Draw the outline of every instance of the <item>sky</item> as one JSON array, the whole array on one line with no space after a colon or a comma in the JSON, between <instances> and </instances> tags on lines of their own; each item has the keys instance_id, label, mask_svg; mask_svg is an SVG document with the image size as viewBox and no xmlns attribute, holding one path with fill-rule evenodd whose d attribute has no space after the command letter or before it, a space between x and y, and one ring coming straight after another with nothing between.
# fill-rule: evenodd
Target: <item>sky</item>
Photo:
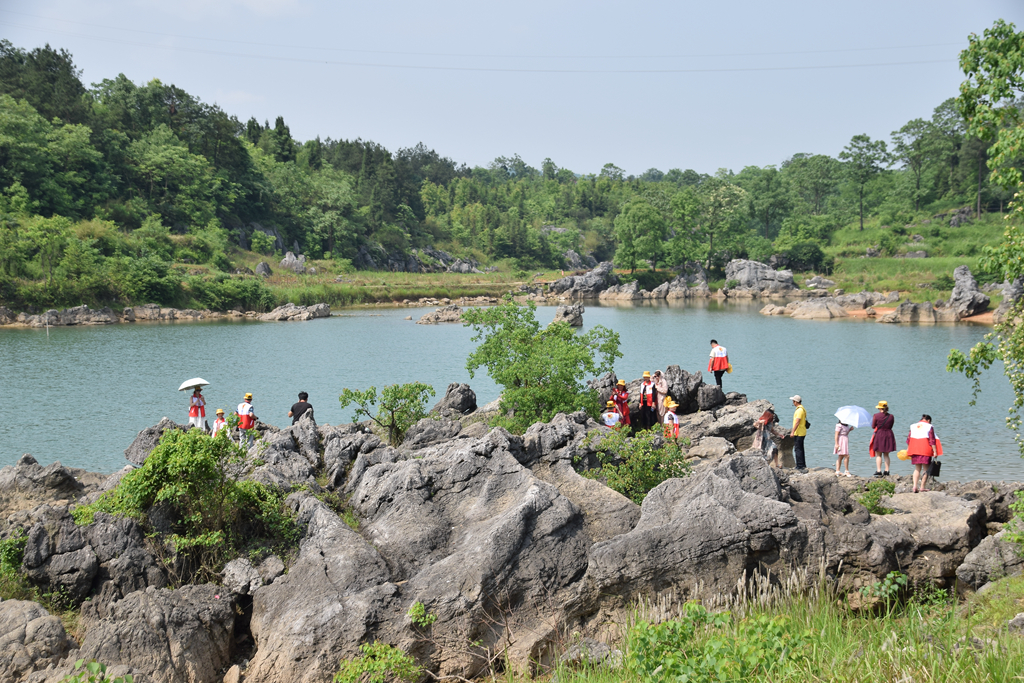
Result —
<instances>
[{"instance_id":1,"label":"sky","mask_svg":"<svg viewBox=\"0 0 1024 683\"><path fill-rule=\"evenodd\" d=\"M635 175L650 169L691 168L702 173L781 163L797 152L837 155L855 134L885 139L911 119L930 117L935 107L959 92L958 54L972 32L980 34L1000 17L1024 29L1024 3L1019 0L862 0L858 2L635 2L524 0L514 3L273 0L0 0L0 36L25 49L49 44L70 51L86 85L121 74L140 84L155 78L173 84L239 118L273 122L282 115L296 138L371 139L392 151L422 143L461 164L487 166L495 157L518 155L537 169L546 157L578 174L597 173L609 162Z\"/></svg>"}]
</instances>

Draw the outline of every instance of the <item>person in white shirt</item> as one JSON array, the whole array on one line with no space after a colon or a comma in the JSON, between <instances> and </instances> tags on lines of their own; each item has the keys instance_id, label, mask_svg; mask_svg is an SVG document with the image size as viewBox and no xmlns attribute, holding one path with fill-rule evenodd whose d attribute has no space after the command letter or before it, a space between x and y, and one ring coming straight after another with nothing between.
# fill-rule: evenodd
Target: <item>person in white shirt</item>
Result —
<instances>
[{"instance_id":1,"label":"person in white shirt","mask_svg":"<svg viewBox=\"0 0 1024 683\"><path fill-rule=\"evenodd\" d=\"M211 436L216 436L223 430L226 435L227 433L227 425L224 416L224 411L221 407L216 410L216 419L213 424Z\"/></svg>"},{"instance_id":2,"label":"person in white shirt","mask_svg":"<svg viewBox=\"0 0 1024 683\"><path fill-rule=\"evenodd\" d=\"M607 403L606 410L602 415L604 425L614 429L619 429L621 417L621 414L616 410L614 401L609 400Z\"/></svg>"},{"instance_id":3,"label":"person in white shirt","mask_svg":"<svg viewBox=\"0 0 1024 683\"><path fill-rule=\"evenodd\" d=\"M664 436L667 438L678 438L679 432L679 419L675 412L679 404L673 401L667 404L667 411L664 418Z\"/></svg>"}]
</instances>

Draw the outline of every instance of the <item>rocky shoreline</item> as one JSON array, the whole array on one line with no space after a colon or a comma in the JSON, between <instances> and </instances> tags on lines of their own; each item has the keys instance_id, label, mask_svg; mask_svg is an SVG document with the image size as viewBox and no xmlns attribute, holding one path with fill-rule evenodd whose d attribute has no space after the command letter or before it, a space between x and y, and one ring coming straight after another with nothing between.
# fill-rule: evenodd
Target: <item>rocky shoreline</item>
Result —
<instances>
[{"instance_id":1,"label":"rocky shoreline","mask_svg":"<svg viewBox=\"0 0 1024 683\"><path fill-rule=\"evenodd\" d=\"M231 310L224 312L204 310L170 308L152 304L124 308L119 314L109 307L93 310L86 305L60 310L52 309L40 314L16 313L0 306L0 326L39 328L52 327L104 325L141 322L193 322L223 319L247 319L267 321L300 321L328 317L332 314L329 305L324 303L307 306L299 306L289 303L265 313Z\"/></svg>"},{"instance_id":2,"label":"rocky shoreline","mask_svg":"<svg viewBox=\"0 0 1024 683\"><path fill-rule=\"evenodd\" d=\"M1021 571L1021 559L1002 538L1014 495L1024 484L986 481L936 484L931 492L913 494L898 476L894 493L881 500L892 514L871 515L855 498L869 480L836 476L829 467L805 472L770 468L759 450L751 449L754 420L771 405L704 385L701 375L672 366L664 372L683 411L681 432L691 440L685 454L693 472L655 487L640 506L582 473L596 464L594 442L609 432L582 413L560 415L517 436L485 424L497 405L478 406L470 386L453 383L430 415L411 428L400 448L388 446L366 424L317 425L308 415L287 430L260 424L261 437L235 475L285 489L303 537L294 557L237 558L223 569L220 583L169 587L171 576L145 536L160 520L141 523L98 513L93 524L75 526L69 510L116 486L123 472L106 477L38 463L30 455L0 470L0 536L27 533L23 569L43 591L61 590L83 605L78 640L35 602L0 601L0 621L10 635L0 638L0 679L57 683L78 658L99 659L115 674L134 673L140 681L175 682L325 680L364 642L378 640L404 649L435 674L472 678L497 653L524 667L553 660L566 632L606 641L639 597L711 598L730 593L757 573L781 580L802 568L823 569L831 581L850 591L900 569L913 581L966 590L981 589L991 578ZM143 463L162 432L179 426L167 420L141 433L125 454L135 464ZM323 499L332 492L345 496L359 527L351 528ZM416 601L437 617L426 636L405 615ZM615 382L614 374L594 380L599 392Z\"/></svg>"}]
</instances>

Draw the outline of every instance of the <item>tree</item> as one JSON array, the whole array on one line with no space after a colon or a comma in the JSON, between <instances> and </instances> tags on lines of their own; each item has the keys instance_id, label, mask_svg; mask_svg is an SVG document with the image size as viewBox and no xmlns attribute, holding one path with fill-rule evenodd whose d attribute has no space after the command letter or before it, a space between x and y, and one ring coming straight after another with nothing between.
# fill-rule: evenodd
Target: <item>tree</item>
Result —
<instances>
[{"instance_id":1,"label":"tree","mask_svg":"<svg viewBox=\"0 0 1024 683\"><path fill-rule=\"evenodd\" d=\"M858 191L859 205L860 229L864 230L864 201L865 187L870 180L882 170L881 165L887 161L886 143L882 140L872 141L869 136L862 134L853 136L850 142L839 155L840 159L846 162L845 169L848 178L855 183Z\"/></svg>"},{"instance_id":2,"label":"tree","mask_svg":"<svg viewBox=\"0 0 1024 683\"><path fill-rule=\"evenodd\" d=\"M602 168L599 177L615 181L621 181L624 177L624 170L611 163L606 163Z\"/></svg>"},{"instance_id":3,"label":"tree","mask_svg":"<svg viewBox=\"0 0 1024 683\"><path fill-rule=\"evenodd\" d=\"M466 361L471 378L481 366L502 390L500 401L501 414L494 422L520 434L535 422L550 420L557 413L584 410L596 418L599 409L597 393L585 384L584 378L610 371L615 360L621 357L618 334L599 325L585 333L576 333L567 323L557 322L542 329L535 316L536 306L531 302L521 307L508 295L501 305L488 308L473 308L463 313L463 321L475 331L471 341L482 342Z\"/></svg>"},{"instance_id":4,"label":"tree","mask_svg":"<svg viewBox=\"0 0 1024 683\"><path fill-rule=\"evenodd\" d=\"M921 200L925 193L922 189L922 178L926 168L933 158L935 131L930 123L918 118L907 123L900 130L892 132L893 144L893 158L903 163L905 169L911 173L914 181L914 193L913 197L915 212L920 210Z\"/></svg>"},{"instance_id":5,"label":"tree","mask_svg":"<svg viewBox=\"0 0 1024 683\"><path fill-rule=\"evenodd\" d=\"M782 173L788 177L796 194L807 206L807 210L812 215L820 215L825 212L827 199L834 195L842 174L842 163L826 155L796 154L783 164Z\"/></svg>"},{"instance_id":6,"label":"tree","mask_svg":"<svg viewBox=\"0 0 1024 683\"><path fill-rule=\"evenodd\" d=\"M1017 187L1024 181L1019 160L1024 151L1024 114L1016 102L1024 93L1024 32L1015 32L1015 26L1000 19L980 37L975 34L969 35L969 47L960 53L960 65L967 78L961 84L957 102L961 113L967 124L968 133L986 140L996 139L990 150L989 168L992 172L992 180L1003 187Z\"/></svg>"},{"instance_id":7,"label":"tree","mask_svg":"<svg viewBox=\"0 0 1024 683\"><path fill-rule=\"evenodd\" d=\"M660 213L648 202L642 198L636 198L627 204L615 220L615 235L619 243L615 257L615 262L622 267L627 267L634 273L638 260L651 260L652 270L656 267L666 246L665 240L667 235L666 224Z\"/></svg>"},{"instance_id":8,"label":"tree","mask_svg":"<svg viewBox=\"0 0 1024 683\"><path fill-rule=\"evenodd\" d=\"M743 189L717 176L702 183L697 193L700 209L699 233L707 244L706 268L710 269L714 250L715 236L722 237L729 233L737 216L747 202L747 194Z\"/></svg>"},{"instance_id":9,"label":"tree","mask_svg":"<svg viewBox=\"0 0 1024 683\"><path fill-rule=\"evenodd\" d=\"M354 403L356 407L354 415L355 420L361 416L371 420L385 433L389 444L397 447L402 443L409 428L426 416L426 401L435 394L433 387L419 382L415 382L399 385L386 385L381 392L376 415L372 412L378 403L377 390L373 385L364 391L357 391L346 388L338 398L343 409Z\"/></svg>"},{"instance_id":10,"label":"tree","mask_svg":"<svg viewBox=\"0 0 1024 683\"><path fill-rule=\"evenodd\" d=\"M748 208L751 218L761 225L766 239L771 239L770 230L777 230L790 207L790 192L785 176L773 166L763 167L747 166L735 178L735 182L748 193Z\"/></svg>"}]
</instances>

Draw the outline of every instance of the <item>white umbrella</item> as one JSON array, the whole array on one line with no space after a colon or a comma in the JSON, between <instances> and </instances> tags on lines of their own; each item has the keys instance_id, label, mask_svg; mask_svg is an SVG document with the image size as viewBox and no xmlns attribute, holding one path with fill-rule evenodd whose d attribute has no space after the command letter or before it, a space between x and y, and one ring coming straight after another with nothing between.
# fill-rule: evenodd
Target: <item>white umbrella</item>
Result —
<instances>
[{"instance_id":1,"label":"white umbrella","mask_svg":"<svg viewBox=\"0 0 1024 683\"><path fill-rule=\"evenodd\" d=\"M185 381L181 385L177 391L184 391L199 386L205 386L211 384L204 379L197 377Z\"/></svg>"},{"instance_id":2,"label":"white umbrella","mask_svg":"<svg viewBox=\"0 0 1024 683\"><path fill-rule=\"evenodd\" d=\"M855 428L861 428L871 425L872 417L865 408L854 405L841 407L833 414L843 423L851 426Z\"/></svg>"}]
</instances>

